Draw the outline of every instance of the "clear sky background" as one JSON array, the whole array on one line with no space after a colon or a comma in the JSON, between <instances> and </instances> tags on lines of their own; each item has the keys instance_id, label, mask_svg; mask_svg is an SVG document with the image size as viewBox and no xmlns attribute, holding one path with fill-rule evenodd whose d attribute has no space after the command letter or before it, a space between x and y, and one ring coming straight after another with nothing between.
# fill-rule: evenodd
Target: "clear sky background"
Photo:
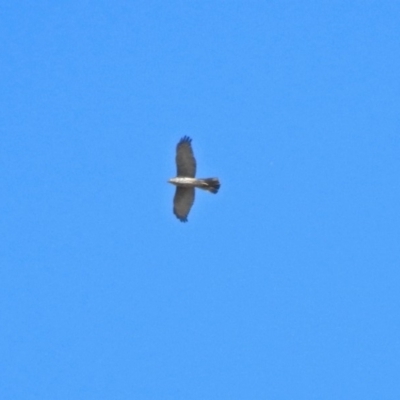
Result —
<instances>
[{"instance_id":1,"label":"clear sky background","mask_svg":"<svg viewBox=\"0 0 400 400\"><path fill-rule=\"evenodd\" d=\"M73 1L2 2L0 30L0 210L0 396L1 400L116 399L358 399L399 400L400 396L400 3L394 1ZM223 184L217 196L200 191L186 225L172 215L173 186L166 181L175 174L175 145L184 134L192 137L200 176L218 176Z\"/></svg>"}]
</instances>

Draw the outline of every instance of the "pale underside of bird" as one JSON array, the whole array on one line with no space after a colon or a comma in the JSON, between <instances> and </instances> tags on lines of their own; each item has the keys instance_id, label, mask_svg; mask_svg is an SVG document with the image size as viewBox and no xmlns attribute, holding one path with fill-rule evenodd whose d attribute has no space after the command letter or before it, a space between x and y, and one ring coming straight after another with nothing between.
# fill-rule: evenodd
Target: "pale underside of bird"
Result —
<instances>
[{"instance_id":1,"label":"pale underside of bird","mask_svg":"<svg viewBox=\"0 0 400 400\"><path fill-rule=\"evenodd\" d=\"M203 189L212 193L216 194L221 186L218 178L195 178L196 170L196 163L191 144L192 139L185 135L179 142L176 149L176 155L177 177L169 179L168 182L176 186L176 190L173 202L173 212L178 219L183 222L187 222L187 217L194 202L195 196L195 188Z\"/></svg>"}]
</instances>

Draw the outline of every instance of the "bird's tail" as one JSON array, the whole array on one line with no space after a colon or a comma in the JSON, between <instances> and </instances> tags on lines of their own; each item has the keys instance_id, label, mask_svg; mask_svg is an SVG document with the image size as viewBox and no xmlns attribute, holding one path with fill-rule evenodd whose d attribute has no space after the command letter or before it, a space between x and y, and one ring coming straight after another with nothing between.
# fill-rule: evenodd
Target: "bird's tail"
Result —
<instances>
[{"instance_id":1,"label":"bird's tail","mask_svg":"<svg viewBox=\"0 0 400 400\"><path fill-rule=\"evenodd\" d=\"M199 179L200 184L199 188L203 189L215 194L217 193L220 187L220 183L218 178L208 178L204 179Z\"/></svg>"}]
</instances>

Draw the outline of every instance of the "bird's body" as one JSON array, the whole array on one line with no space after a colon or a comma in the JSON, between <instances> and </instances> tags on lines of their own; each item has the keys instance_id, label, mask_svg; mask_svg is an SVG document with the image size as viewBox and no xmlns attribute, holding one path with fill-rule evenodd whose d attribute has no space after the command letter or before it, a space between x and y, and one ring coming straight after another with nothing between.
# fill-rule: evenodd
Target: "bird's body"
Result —
<instances>
[{"instance_id":1,"label":"bird's body","mask_svg":"<svg viewBox=\"0 0 400 400\"><path fill-rule=\"evenodd\" d=\"M191 177L181 177L177 176L179 177L171 178L168 182L173 184L177 186L186 187L191 187L195 186L198 179Z\"/></svg>"},{"instance_id":2,"label":"bird's body","mask_svg":"<svg viewBox=\"0 0 400 400\"><path fill-rule=\"evenodd\" d=\"M212 192L213 193L217 193L220 185L218 178L202 178L180 177L174 177L176 178L171 178L168 182L180 187L185 187L187 188L194 187Z\"/></svg>"},{"instance_id":3,"label":"bird's body","mask_svg":"<svg viewBox=\"0 0 400 400\"><path fill-rule=\"evenodd\" d=\"M196 170L196 162L191 145L191 139L185 135L178 143L176 153L177 177L169 179L168 182L177 186L174 198L174 214L183 222L187 222L187 217L194 202L195 194L195 188L199 188L213 193L217 193L220 187L220 183L218 178L205 178L203 179L195 178Z\"/></svg>"}]
</instances>

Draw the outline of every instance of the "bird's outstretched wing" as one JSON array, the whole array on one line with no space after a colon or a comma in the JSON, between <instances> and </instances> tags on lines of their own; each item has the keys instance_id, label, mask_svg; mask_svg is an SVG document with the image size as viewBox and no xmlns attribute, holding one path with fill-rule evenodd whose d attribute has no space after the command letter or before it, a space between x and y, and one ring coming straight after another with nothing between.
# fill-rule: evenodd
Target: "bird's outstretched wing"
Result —
<instances>
[{"instance_id":1,"label":"bird's outstretched wing","mask_svg":"<svg viewBox=\"0 0 400 400\"><path fill-rule=\"evenodd\" d=\"M187 222L187 217L194 202L195 196L195 188L187 187L177 187L174 198L174 207L173 211L176 216L179 220L183 222Z\"/></svg>"},{"instance_id":2,"label":"bird's outstretched wing","mask_svg":"<svg viewBox=\"0 0 400 400\"><path fill-rule=\"evenodd\" d=\"M196 171L196 161L194 157L192 148L191 143L192 139L186 136L184 136L179 142L177 146L176 153L177 176L186 177L195 177Z\"/></svg>"}]
</instances>

